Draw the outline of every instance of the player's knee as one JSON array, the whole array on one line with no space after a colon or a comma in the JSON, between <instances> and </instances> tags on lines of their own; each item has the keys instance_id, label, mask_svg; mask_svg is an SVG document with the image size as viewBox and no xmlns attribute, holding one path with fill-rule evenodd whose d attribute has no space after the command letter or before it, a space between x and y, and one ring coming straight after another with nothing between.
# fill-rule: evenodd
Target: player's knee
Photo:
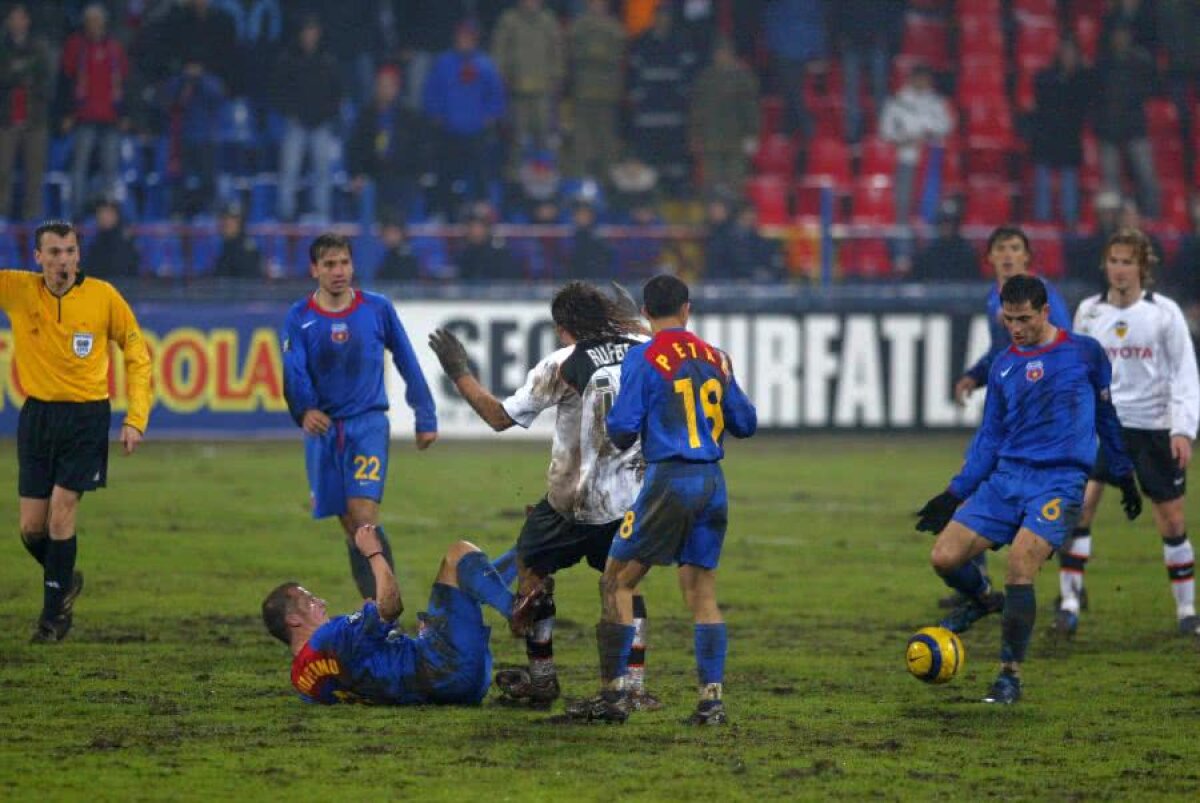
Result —
<instances>
[{"instance_id":1,"label":"player's knee","mask_svg":"<svg viewBox=\"0 0 1200 803\"><path fill-rule=\"evenodd\" d=\"M946 574L957 568L958 562L958 557L953 550L949 549L940 543L935 543L930 554L930 563L935 572L939 574Z\"/></svg>"},{"instance_id":2,"label":"player's knee","mask_svg":"<svg viewBox=\"0 0 1200 803\"><path fill-rule=\"evenodd\" d=\"M460 560L468 554L481 551L477 546L465 540L460 540L451 544L444 557L444 562L446 566L453 567L457 566Z\"/></svg>"}]
</instances>

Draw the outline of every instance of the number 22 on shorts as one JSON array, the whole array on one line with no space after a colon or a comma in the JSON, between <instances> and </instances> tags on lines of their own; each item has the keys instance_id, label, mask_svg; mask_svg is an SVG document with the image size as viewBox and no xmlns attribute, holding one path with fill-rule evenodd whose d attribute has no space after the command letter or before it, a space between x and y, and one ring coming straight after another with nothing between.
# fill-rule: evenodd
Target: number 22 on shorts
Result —
<instances>
[{"instance_id":1,"label":"number 22 on shorts","mask_svg":"<svg viewBox=\"0 0 1200 803\"><path fill-rule=\"evenodd\" d=\"M379 481L381 464L380 459L375 456L356 455L353 459L354 467L355 465L354 479L360 481Z\"/></svg>"}]
</instances>

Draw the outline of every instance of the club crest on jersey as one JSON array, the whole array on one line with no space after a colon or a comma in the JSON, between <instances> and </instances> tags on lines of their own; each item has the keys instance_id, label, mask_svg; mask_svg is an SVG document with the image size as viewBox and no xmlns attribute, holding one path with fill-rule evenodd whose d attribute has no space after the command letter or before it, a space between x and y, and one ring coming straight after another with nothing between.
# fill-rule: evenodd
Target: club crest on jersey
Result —
<instances>
[{"instance_id":1,"label":"club crest on jersey","mask_svg":"<svg viewBox=\"0 0 1200 803\"><path fill-rule=\"evenodd\" d=\"M91 333L81 332L73 333L72 340L72 347L76 356L80 358L85 358L91 353L94 342L94 335Z\"/></svg>"},{"instance_id":2,"label":"club crest on jersey","mask_svg":"<svg viewBox=\"0 0 1200 803\"><path fill-rule=\"evenodd\" d=\"M1031 361L1026 366L1025 375L1028 382L1035 382L1041 379L1044 375L1044 364L1040 361Z\"/></svg>"},{"instance_id":3,"label":"club crest on jersey","mask_svg":"<svg viewBox=\"0 0 1200 803\"><path fill-rule=\"evenodd\" d=\"M334 343L346 343L350 338L350 333L348 325L344 322L334 322L331 326L330 334Z\"/></svg>"},{"instance_id":4,"label":"club crest on jersey","mask_svg":"<svg viewBox=\"0 0 1200 803\"><path fill-rule=\"evenodd\" d=\"M1129 331L1129 327L1127 322L1123 320L1120 320L1115 323L1114 330L1118 337L1123 339Z\"/></svg>"}]
</instances>

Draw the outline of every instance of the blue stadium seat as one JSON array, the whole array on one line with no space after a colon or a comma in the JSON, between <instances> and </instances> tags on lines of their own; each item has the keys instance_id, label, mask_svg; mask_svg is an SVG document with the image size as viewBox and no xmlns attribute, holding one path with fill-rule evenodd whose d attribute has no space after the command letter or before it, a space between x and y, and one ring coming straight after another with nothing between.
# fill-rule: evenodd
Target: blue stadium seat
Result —
<instances>
[{"instance_id":1,"label":"blue stadium seat","mask_svg":"<svg viewBox=\"0 0 1200 803\"><path fill-rule=\"evenodd\" d=\"M384 247L380 239L373 234L367 233L359 235L353 239L352 245L356 274L361 273L364 279L371 280L375 278L375 272L384 252Z\"/></svg>"},{"instance_id":2,"label":"blue stadium seat","mask_svg":"<svg viewBox=\"0 0 1200 803\"><path fill-rule=\"evenodd\" d=\"M0 268L20 268L25 266L25 262L22 258L15 234L6 226L0 226Z\"/></svg>"},{"instance_id":3,"label":"blue stadium seat","mask_svg":"<svg viewBox=\"0 0 1200 803\"><path fill-rule=\"evenodd\" d=\"M453 278L453 267L449 258L444 240L439 237L417 236L410 239L413 252L419 261L421 276L438 279L448 279Z\"/></svg>"},{"instance_id":4,"label":"blue stadium seat","mask_svg":"<svg viewBox=\"0 0 1200 803\"><path fill-rule=\"evenodd\" d=\"M221 241L219 233L214 229L202 228L204 229L194 229L190 243L191 250L188 276L201 276L211 274L220 250Z\"/></svg>"},{"instance_id":5,"label":"blue stadium seat","mask_svg":"<svg viewBox=\"0 0 1200 803\"><path fill-rule=\"evenodd\" d=\"M174 234L139 234L135 243L142 258L142 273L162 278L181 278L186 270L180 238Z\"/></svg>"},{"instance_id":6,"label":"blue stadium seat","mask_svg":"<svg viewBox=\"0 0 1200 803\"><path fill-rule=\"evenodd\" d=\"M278 194L278 183L275 174L260 173L254 177L250 190L250 200L247 215L247 222L251 224L274 220L276 214Z\"/></svg>"},{"instance_id":7,"label":"blue stadium seat","mask_svg":"<svg viewBox=\"0 0 1200 803\"><path fill-rule=\"evenodd\" d=\"M272 278L283 278L304 275L297 271L291 257L288 238L282 234L259 234L254 236L261 251L268 276Z\"/></svg>"}]
</instances>

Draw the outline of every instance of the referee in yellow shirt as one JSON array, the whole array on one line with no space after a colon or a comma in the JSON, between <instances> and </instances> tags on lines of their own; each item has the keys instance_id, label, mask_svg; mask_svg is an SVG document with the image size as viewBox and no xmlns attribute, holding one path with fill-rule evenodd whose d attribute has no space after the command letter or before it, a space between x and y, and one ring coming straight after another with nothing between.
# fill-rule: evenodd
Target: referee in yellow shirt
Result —
<instances>
[{"instance_id":1,"label":"referee in yellow shirt","mask_svg":"<svg viewBox=\"0 0 1200 803\"><path fill-rule=\"evenodd\" d=\"M81 273L78 235L69 222L47 222L36 229L34 256L43 273L0 270L0 306L10 317L15 346L15 363L20 383L28 397L20 413L18 431L20 534L25 547L44 568L44 607L33 636L35 642L60 642L71 629L73 604L83 585L82 573L75 571L76 554L75 521L81 495L106 485L110 408L108 392L110 340L122 349L127 381L128 409L119 438L127 455L139 445L147 424L151 402L151 367L148 350L129 305L112 285Z\"/></svg>"}]
</instances>

